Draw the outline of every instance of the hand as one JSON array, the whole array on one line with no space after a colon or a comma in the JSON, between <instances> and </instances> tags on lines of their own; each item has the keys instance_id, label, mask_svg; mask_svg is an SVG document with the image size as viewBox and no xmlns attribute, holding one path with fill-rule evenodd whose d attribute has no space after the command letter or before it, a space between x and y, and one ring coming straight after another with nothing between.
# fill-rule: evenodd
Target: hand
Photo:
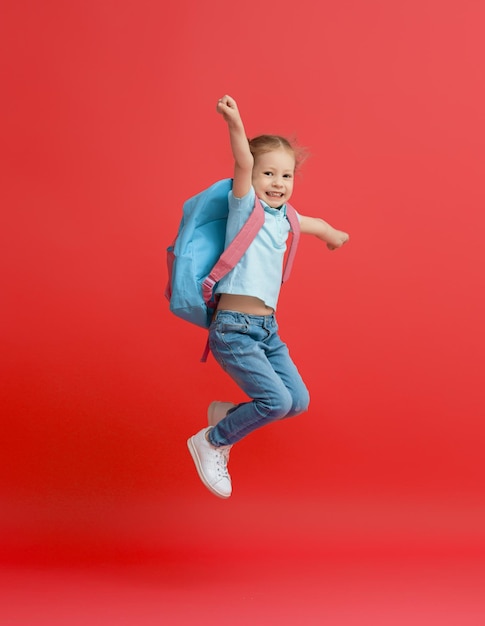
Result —
<instances>
[{"instance_id":1,"label":"hand","mask_svg":"<svg viewBox=\"0 0 485 626\"><path fill-rule=\"evenodd\" d=\"M218 100L217 107L217 112L221 114L226 122L228 123L241 120L238 108L235 100L229 95L222 96L222 98Z\"/></svg>"},{"instance_id":2,"label":"hand","mask_svg":"<svg viewBox=\"0 0 485 626\"><path fill-rule=\"evenodd\" d=\"M349 235L342 231L338 231L336 229L332 235L332 241L327 243L327 248L332 251L339 248L349 241Z\"/></svg>"}]
</instances>

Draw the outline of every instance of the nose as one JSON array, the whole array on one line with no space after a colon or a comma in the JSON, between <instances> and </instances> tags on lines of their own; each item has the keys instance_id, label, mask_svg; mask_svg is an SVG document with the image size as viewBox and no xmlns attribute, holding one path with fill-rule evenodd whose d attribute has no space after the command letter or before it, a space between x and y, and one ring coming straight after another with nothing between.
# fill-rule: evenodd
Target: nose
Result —
<instances>
[{"instance_id":1,"label":"nose","mask_svg":"<svg viewBox=\"0 0 485 626\"><path fill-rule=\"evenodd\" d=\"M280 178L276 177L274 177L272 183L274 187L278 187L278 188L282 186L282 181Z\"/></svg>"}]
</instances>

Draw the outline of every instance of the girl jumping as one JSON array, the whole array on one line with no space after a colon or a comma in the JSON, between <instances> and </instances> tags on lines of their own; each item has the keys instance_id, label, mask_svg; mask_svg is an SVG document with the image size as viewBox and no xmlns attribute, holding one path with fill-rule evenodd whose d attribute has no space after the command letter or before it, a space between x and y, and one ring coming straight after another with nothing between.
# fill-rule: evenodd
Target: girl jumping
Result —
<instances>
[{"instance_id":1,"label":"girl jumping","mask_svg":"<svg viewBox=\"0 0 485 626\"><path fill-rule=\"evenodd\" d=\"M217 110L227 123L234 162L233 188L229 195L229 210L226 233L226 246L230 243L247 219L258 197L264 209L266 221L239 263L217 284L218 306L209 330L209 346L216 360L248 397L249 401L236 405L225 402L213 402L208 409L209 425L188 439L188 447L201 480L210 491L221 498L228 498L233 491L227 466L231 447L254 430L276 420L297 415L309 409L309 393L290 355L286 344L280 339L275 314L282 278L283 259L290 226L286 216L286 204L292 196L298 152L286 138L273 135L262 135L248 141L236 101L226 94L217 104ZM331 251L339 248L349 240L349 234L334 228L321 219L299 215L301 233L314 235L324 242Z\"/></svg>"}]
</instances>

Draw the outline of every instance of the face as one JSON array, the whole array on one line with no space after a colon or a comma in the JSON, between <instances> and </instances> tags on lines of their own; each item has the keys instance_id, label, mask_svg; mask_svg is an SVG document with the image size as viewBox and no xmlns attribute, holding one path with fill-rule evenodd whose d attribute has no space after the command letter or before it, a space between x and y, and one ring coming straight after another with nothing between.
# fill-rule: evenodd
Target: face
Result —
<instances>
[{"instance_id":1,"label":"face","mask_svg":"<svg viewBox=\"0 0 485 626\"><path fill-rule=\"evenodd\" d=\"M257 197L263 200L272 208L279 208L289 200L292 194L294 181L295 159L292 153L284 149L279 149L269 152L263 153L256 157L252 174L252 182Z\"/></svg>"}]
</instances>

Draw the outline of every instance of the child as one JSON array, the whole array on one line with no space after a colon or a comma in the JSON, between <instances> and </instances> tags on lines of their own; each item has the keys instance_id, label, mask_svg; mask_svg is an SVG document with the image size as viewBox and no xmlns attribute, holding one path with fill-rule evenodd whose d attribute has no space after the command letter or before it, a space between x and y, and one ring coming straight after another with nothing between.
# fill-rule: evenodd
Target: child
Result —
<instances>
[{"instance_id":1,"label":"child","mask_svg":"<svg viewBox=\"0 0 485 626\"><path fill-rule=\"evenodd\" d=\"M307 410L309 403L309 393L285 345L279 337L275 313L282 277L282 265L290 226L286 217L286 204L292 195L296 165L296 152L287 139L278 136L264 135L248 141L235 99L226 95L218 101L217 110L227 123L234 162L233 188L229 195L229 212L226 233L226 245L231 241L243 225L254 206L255 196L261 201L265 212L265 223L237 266L219 282L216 289L219 299L216 313L209 330L209 344L214 357L251 400L240 404L213 402L208 410L209 426L188 439L188 447L201 480L208 489L221 498L228 498L233 491L227 467L231 446L256 429L275 420L297 415ZM321 219L299 215L301 233L316 235L331 251L348 242L349 234L335 229Z\"/></svg>"}]
</instances>

